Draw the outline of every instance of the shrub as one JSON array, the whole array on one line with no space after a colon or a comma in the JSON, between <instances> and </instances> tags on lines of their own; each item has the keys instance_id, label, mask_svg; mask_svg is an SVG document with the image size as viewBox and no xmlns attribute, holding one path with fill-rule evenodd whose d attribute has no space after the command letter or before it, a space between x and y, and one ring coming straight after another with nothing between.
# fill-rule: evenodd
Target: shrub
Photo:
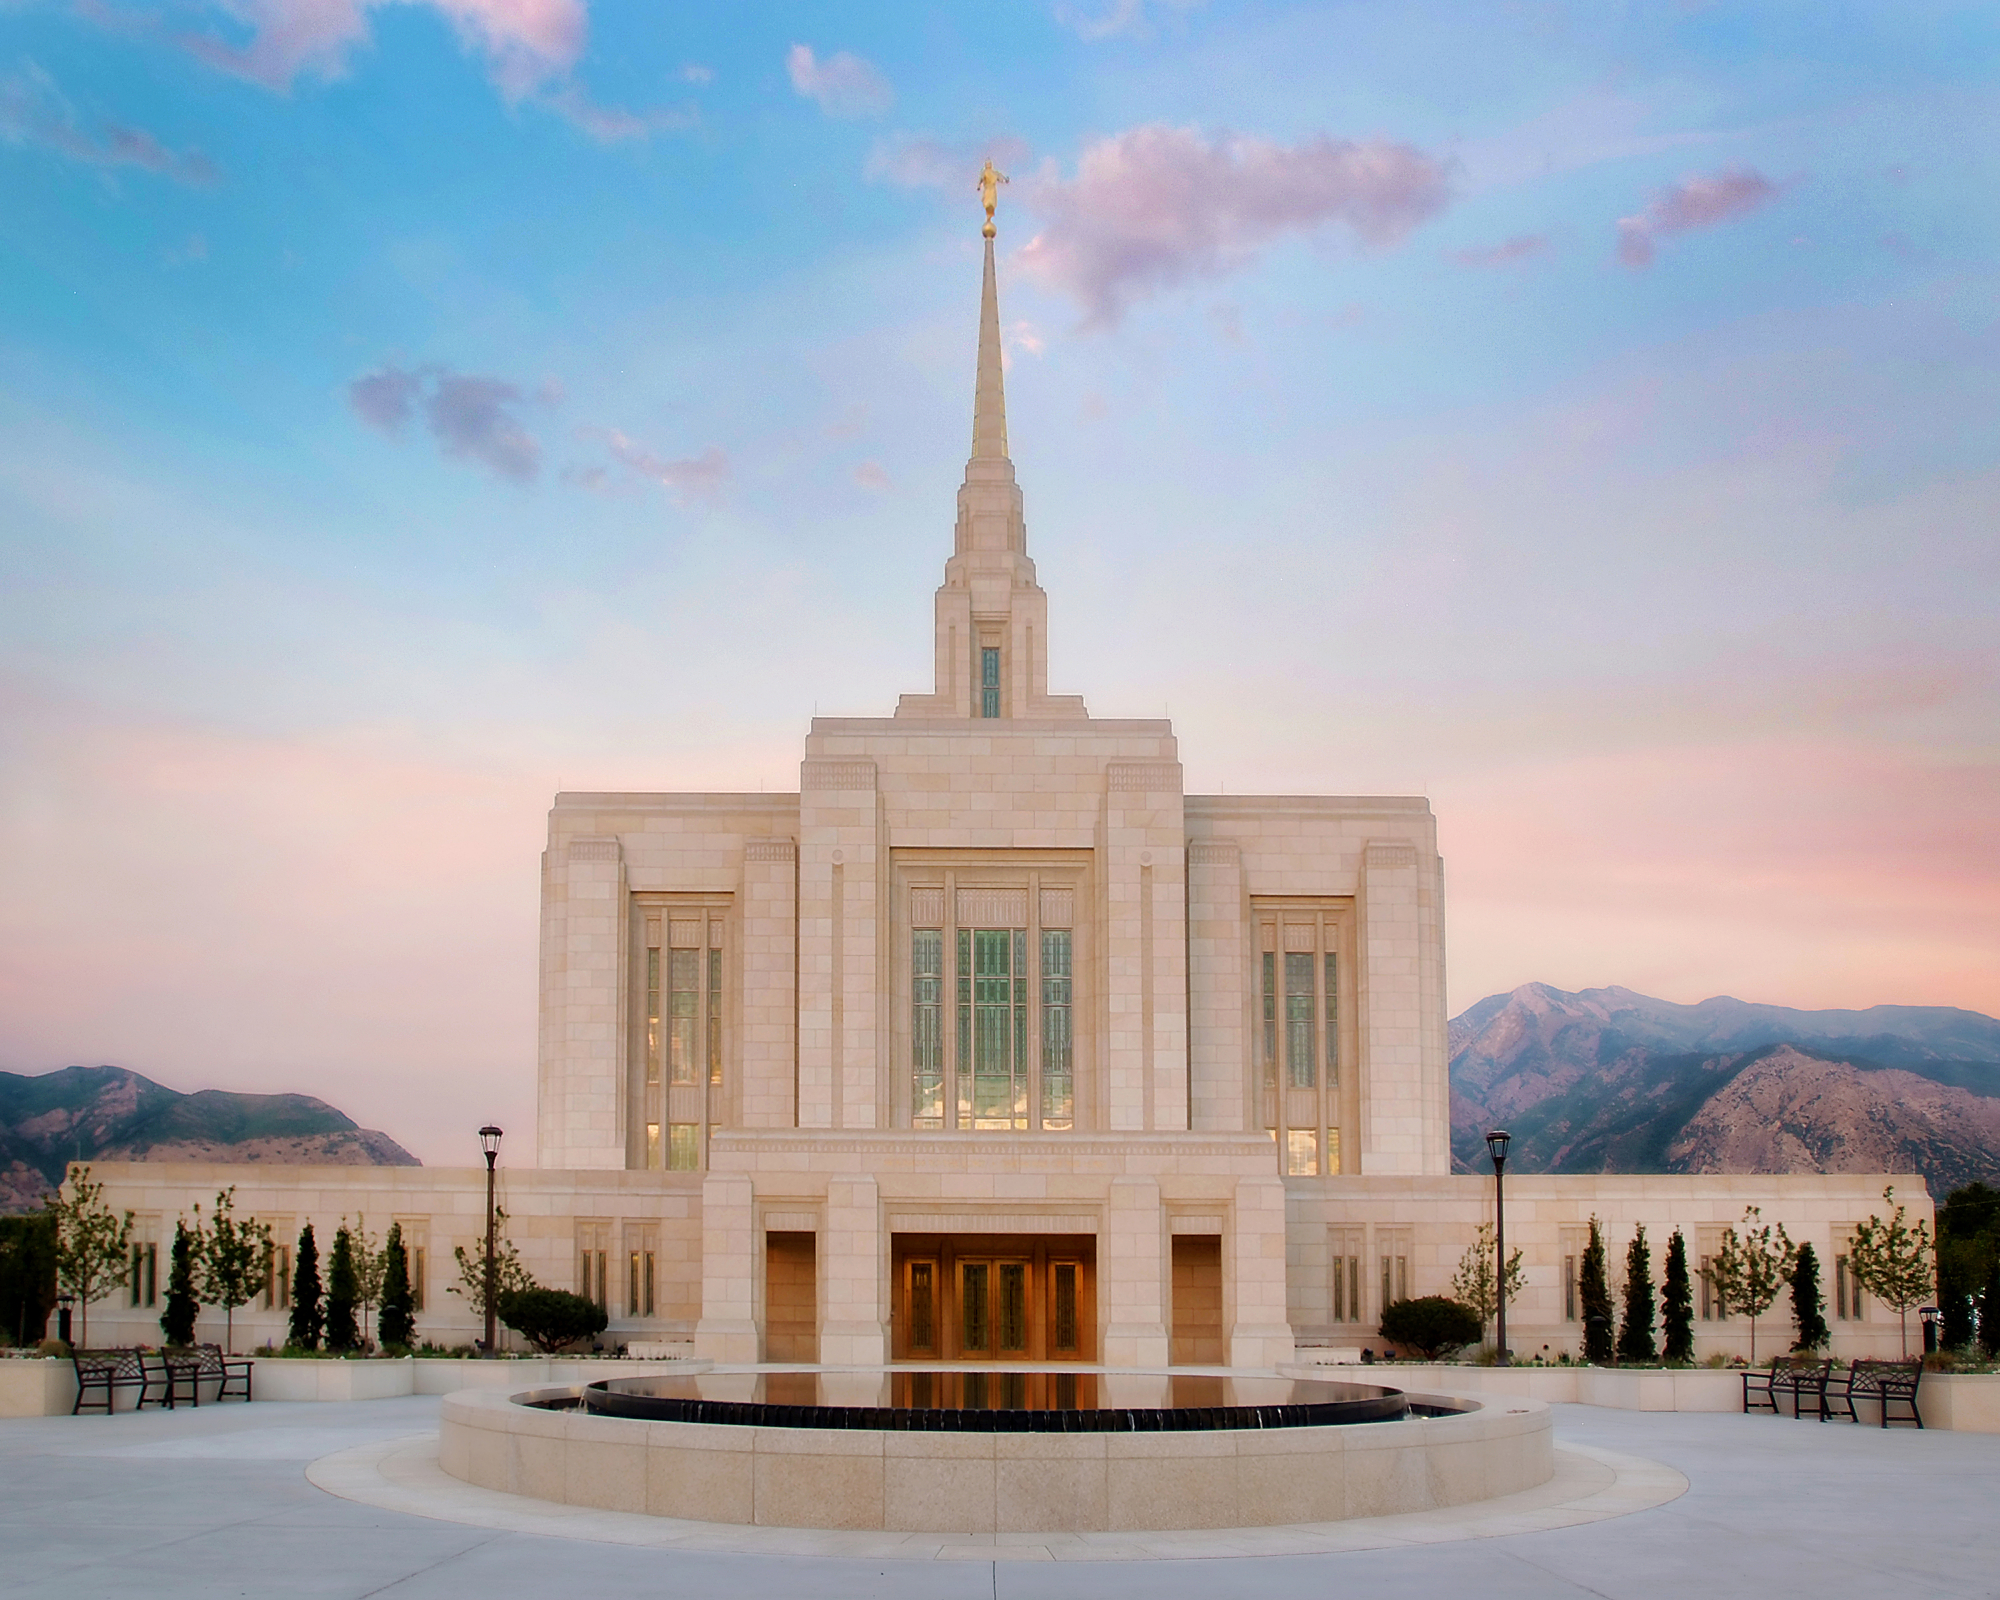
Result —
<instances>
[{"instance_id":1,"label":"shrub","mask_svg":"<svg viewBox=\"0 0 2000 1600\"><path fill-rule=\"evenodd\" d=\"M496 1296L496 1311L500 1321L523 1336L541 1352L547 1355L603 1331L608 1323L605 1310L590 1299L563 1290L538 1288L513 1291ZM1476 1339L1479 1333L1475 1324L1470 1338Z\"/></svg>"},{"instance_id":2,"label":"shrub","mask_svg":"<svg viewBox=\"0 0 2000 1600\"><path fill-rule=\"evenodd\" d=\"M1484 1328L1475 1311L1456 1300L1442 1296L1429 1296L1392 1302L1381 1315L1381 1336L1399 1346L1415 1350L1429 1361L1479 1342Z\"/></svg>"}]
</instances>

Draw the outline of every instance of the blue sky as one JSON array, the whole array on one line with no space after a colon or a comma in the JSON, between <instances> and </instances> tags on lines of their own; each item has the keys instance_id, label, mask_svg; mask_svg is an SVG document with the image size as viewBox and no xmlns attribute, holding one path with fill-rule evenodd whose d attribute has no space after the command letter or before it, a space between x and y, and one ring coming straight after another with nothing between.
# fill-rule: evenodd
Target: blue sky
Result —
<instances>
[{"instance_id":1,"label":"blue sky","mask_svg":"<svg viewBox=\"0 0 2000 1600\"><path fill-rule=\"evenodd\" d=\"M184 1087L313 1088L432 1159L453 1159L466 1117L531 1118L535 855L554 788L789 788L810 713L878 714L928 678L929 616L968 435L982 156L1012 174L999 211L1012 442L1052 618L1051 683L1105 714L1174 715L1192 790L1429 793L1449 865L1452 1007L1528 979L1814 1005L1935 1002L2000 1011L1996 650L2000 475L1995 12L1971 5L1444 5L586 6L583 0L11 2L0 13L0 1068L115 1060Z\"/></svg>"}]
</instances>

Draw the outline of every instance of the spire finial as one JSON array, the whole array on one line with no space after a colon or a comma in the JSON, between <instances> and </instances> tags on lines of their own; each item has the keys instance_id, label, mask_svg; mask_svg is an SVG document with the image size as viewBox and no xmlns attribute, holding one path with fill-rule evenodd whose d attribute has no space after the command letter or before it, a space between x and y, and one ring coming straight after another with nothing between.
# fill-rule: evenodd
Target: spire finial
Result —
<instances>
[{"instance_id":1,"label":"spire finial","mask_svg":"<svg viewBox=\"0 0 2000 1600\"><path fill-rule=\"evenodd\" d=\"M1010 182L1008 176L999 172L988 157L985 161L978 182L986 217L982 232L983 237L989 240L995 238L997 230L994 221L998 186Z\"/></svg>"},{"instance_id":2,"label":"spire finial","mask_svg":"<svg viewBox=\"0 0 2000 1600\"><path fill-rule=\"evenodd\" d=\"M994 229L989 221L985 231L982 295L979 325L972 458L977 459L1006 459L1008 455L1001 335L997 304Z\"/></svg>"}]
</instances>

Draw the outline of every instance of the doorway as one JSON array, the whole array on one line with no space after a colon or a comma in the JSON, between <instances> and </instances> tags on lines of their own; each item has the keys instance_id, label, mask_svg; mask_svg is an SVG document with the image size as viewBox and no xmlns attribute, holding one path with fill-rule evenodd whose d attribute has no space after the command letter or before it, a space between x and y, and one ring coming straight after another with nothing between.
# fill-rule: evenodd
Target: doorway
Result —
<instances>
[{"instance_id":1,"label":"doorway","mask_svg":"<svg viewBox=\"0 0 2000 1600\"><path fill-rule=\"evenodd\" d=\"M898 1360L1087 1361L1094 1358L1096 1318L1094 1288L1095 1240L1093 1236L933 1235L893 1235L894 1303L892 1313L892 1356Z\"/></svg>"}]
</instances>

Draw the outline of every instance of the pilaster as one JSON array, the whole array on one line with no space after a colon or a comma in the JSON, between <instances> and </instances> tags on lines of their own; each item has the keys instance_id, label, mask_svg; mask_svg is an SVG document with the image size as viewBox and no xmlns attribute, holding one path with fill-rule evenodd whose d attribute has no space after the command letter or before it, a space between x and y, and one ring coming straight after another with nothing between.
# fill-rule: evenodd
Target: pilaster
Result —
<instances>
[{"instance_id":1,"label":"pilaster","mask_svg":"<svg viewBox=\"0 0 2000 1600\"><path fill-rule=\"evenodd\" d=\"M1365 845L1357 907L1357 997L1362 1054L1362 1173L1419 1173L1426 1170L1423 935L1419 890L1419 852L1413 844L1399 840L1374 840Z\"/></svg>"},{"instance_id":2,"label":"pilaster","mask_svg":"<svg viewBox=\"0 0 2000 1600\"><path fill-rule=\"evenodd\" d=\"M1098 1285L1102 1303L1102 1363L1107 1366L1164 1366L1169 1359L1167 1300L1170 1277L1167 1223L1158 1182L1150 1177L1119 1177L1110 1183L1098 1258Z\"/></svg>"},{"instance_id":3,"label":"pilaster","mask_svg":"<svg viewBox=\"0 0 2000 1600\"><path fill-rule=\"evenodd\" d=\"M1237 1180L1225 1266L1225 1313L1229 1365L1241 1367L1270 1367L1294 1358L1294 1336L1288 1320L1286 1191L1280 1178L1269 1176Z\"/></svg>"},{"instance_id":4,"label":"pilaster","mask_svg":"<svg viewBox=\"0 0 2000 1600\"><path fill-rule=\"evenodd\" d=\"M742 1122L745 1127L785 1127L797 1125L797 963L799 959L797 912L797 847L792 839L748 840L744 846L742 937L743 992L741 1053L742 1073Z\"/></svg>"},{"instance_id":5,"label":"pilaster","mask_svg":"<svg viewBox=\"0 0 2000 1600\"><path fill-rule=\"evenodd\" d=\"M820 1332L820 1361L832 1365L881 1365L888 1359L889 1342L886 1294L889 1266L878 1185L871 1176L829 1179L820 1257L824 1318Z\"/></svg>"},{"instance_id":6,"label":"pilaster","mask_svg":"<svg viewBox=\"0 0 2000 1600\"><path fill-rule=\"evenodd\" d=\"M1240 847L1234 840L1190 842L1187 849L1187 945L1189 1041L1190 1127L1195 1130L1239 1130L1245 1127L1243 1078L1252 1056L1245 1030L1248 929Z\"/></svg>"},{"instance_id":7,"label":"pilaster","mask_svg":"<svg viewBox=\"0 0 2000 1600\"><path fill-rule=\"evenodd\" d=\"M621 994L626 959L625 872L618 838L591 836L556 841L544 911L543 969L546 1061L537 1131L537 1160L541 1166L574 1169L621 1169L626 1165L624 1135L626 1029Z\"/></svg>"},{"instance_id":8,"label":"pilaster","mask_svg":"<svg viewBox=\"0 0 2000 1600\"><path fill-rule=\"evenodd\" d=\"M702 1314L695 1333L695 1354L701 1358L724 1363L756 1362L760 1357L759 1332L754 1312L757 1275L762 1269L762 1250L754 1228L753 1183L749 1176L710 1172L702 1184Z\"/></svg>"}]
</instances>

